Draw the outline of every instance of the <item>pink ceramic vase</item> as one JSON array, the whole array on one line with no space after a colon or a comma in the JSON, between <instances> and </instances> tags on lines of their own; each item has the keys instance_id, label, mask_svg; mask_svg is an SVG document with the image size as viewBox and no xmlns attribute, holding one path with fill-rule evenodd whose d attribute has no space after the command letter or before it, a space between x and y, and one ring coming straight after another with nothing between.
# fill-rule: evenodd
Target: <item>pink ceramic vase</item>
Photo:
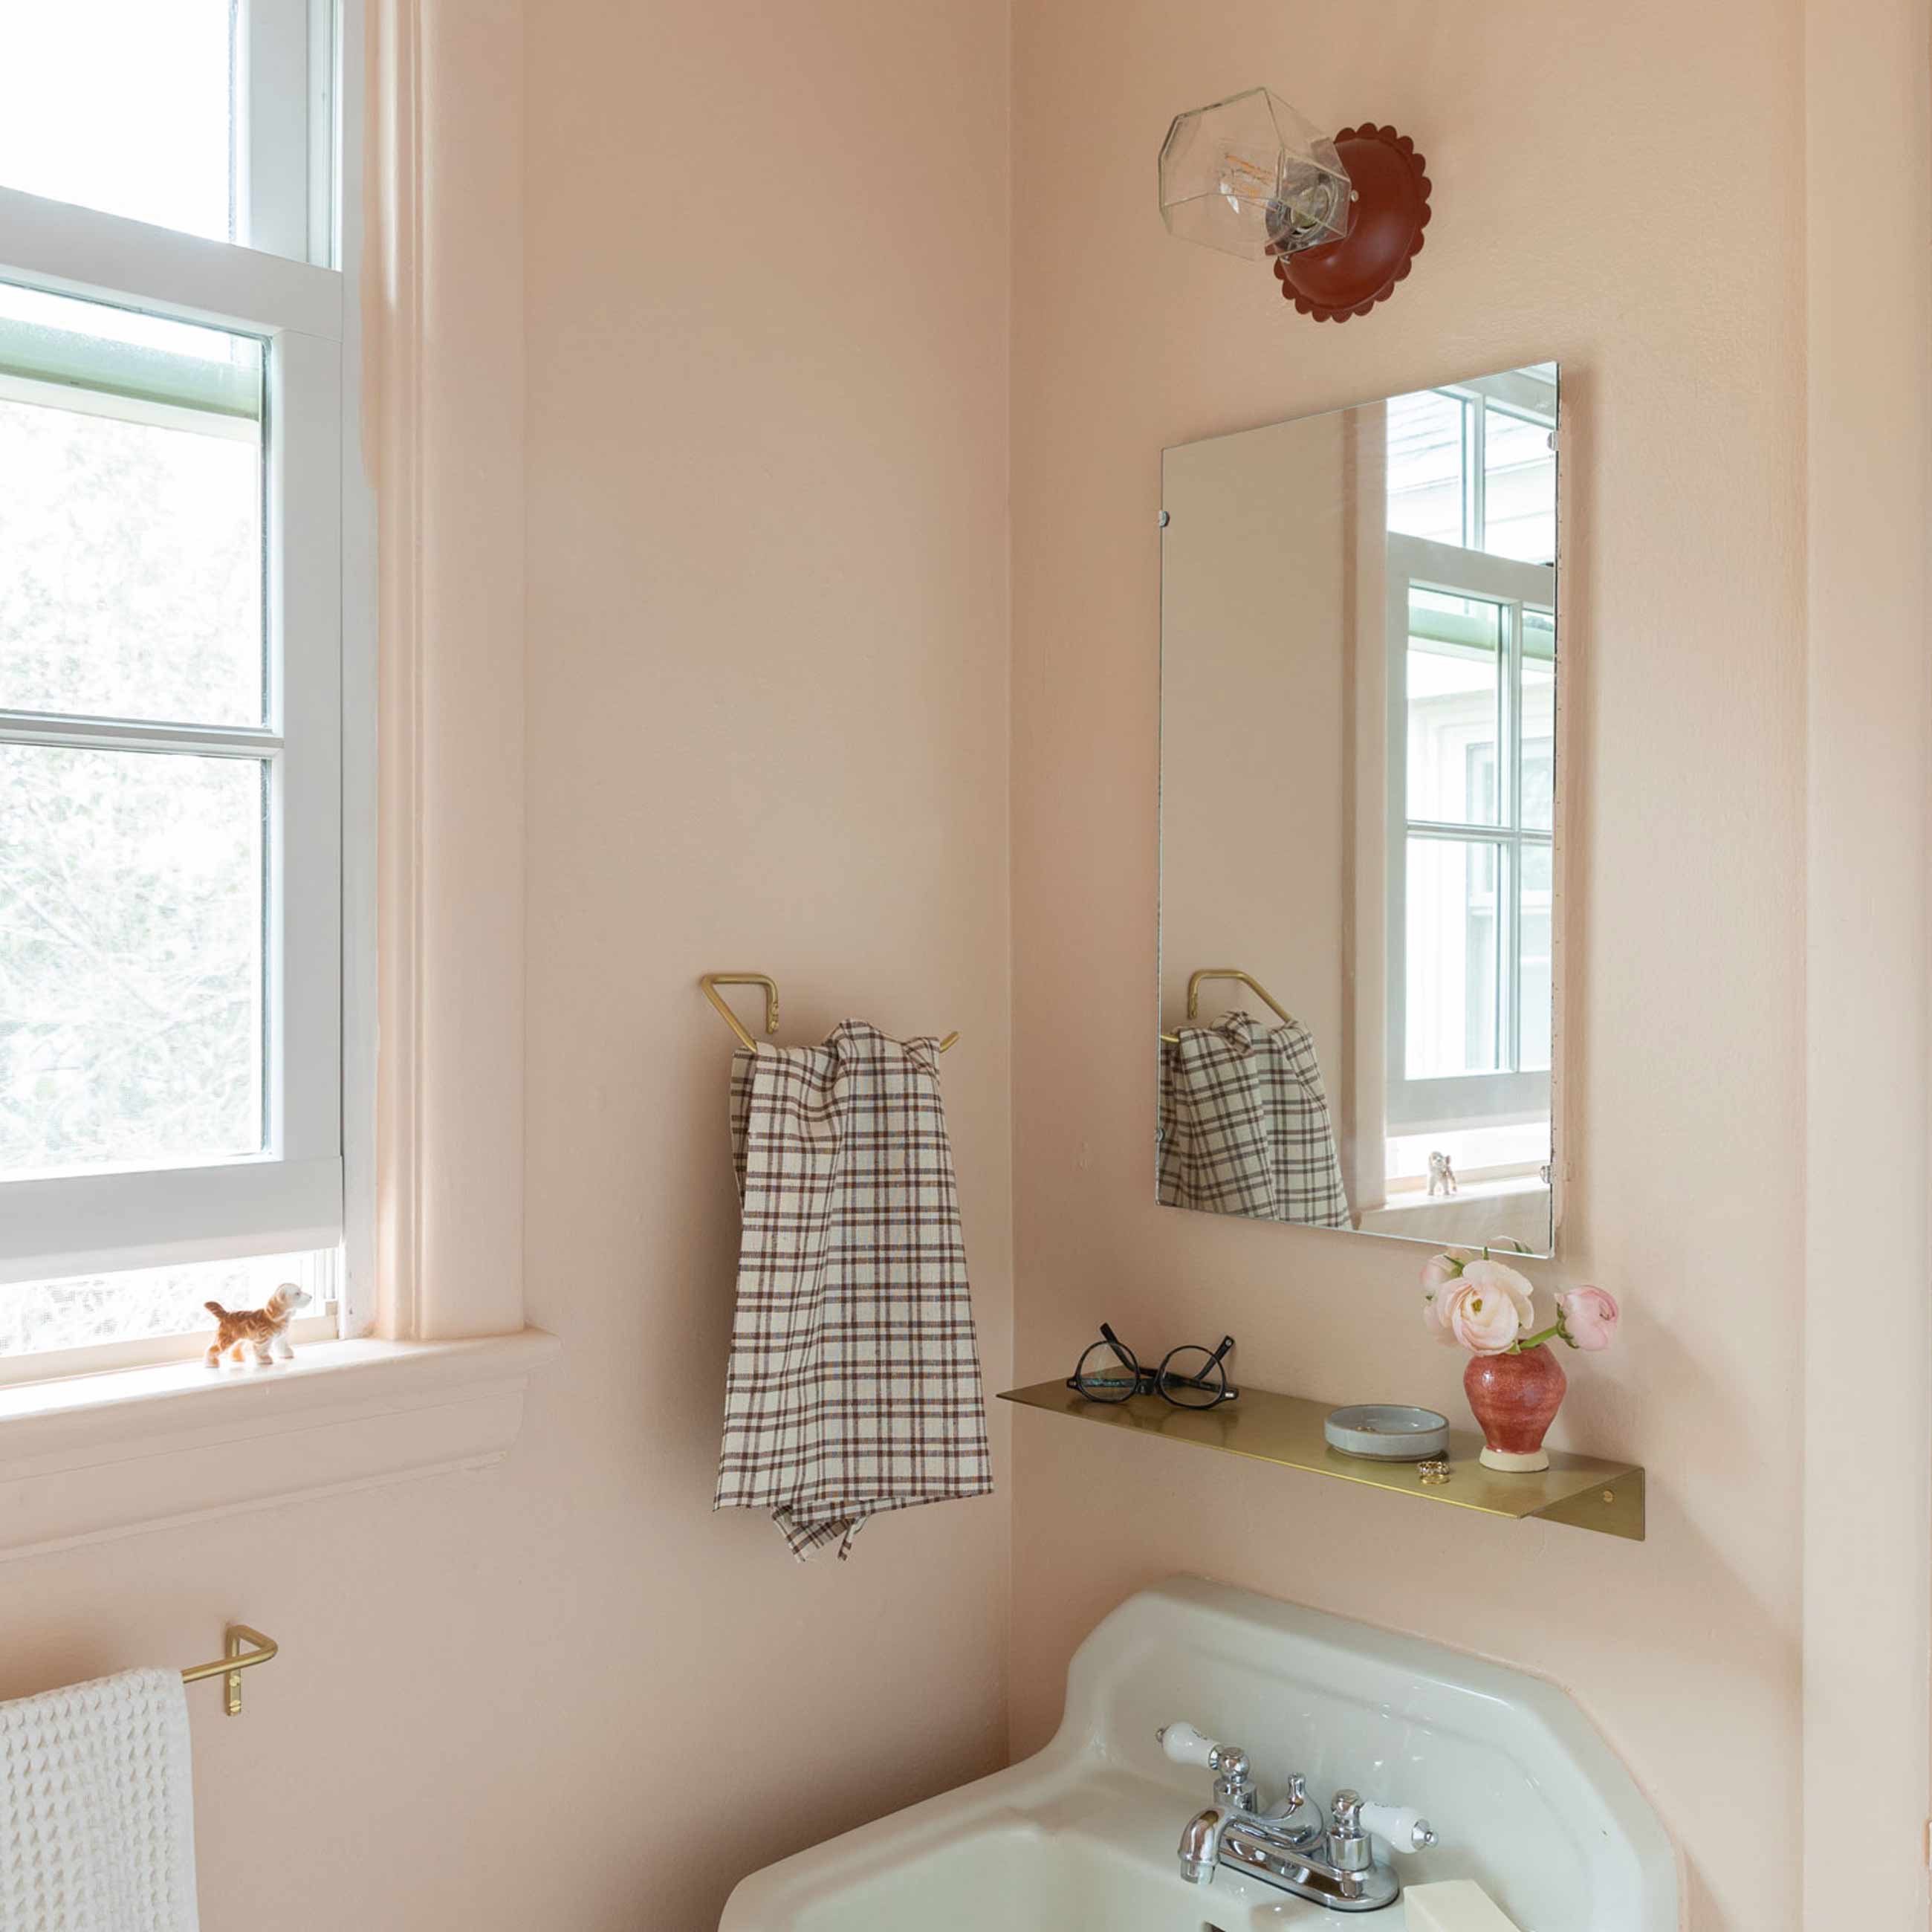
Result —
<instances>
[{"instance_id":1,"label":"pink ceramic vase","mask_svg":"<svg viewBox=\"0 0 1932 1932\"><path fill-rule=\"evenodd\" d=\"M1560 1407L1568 1384L1562 1366L1546 1346L1540 1345L1519 1353L1472 1356L1463 1376L1466 1396L1486 1441L1480 1460L1488 1468L1507 1471L1534 1471L1549 1468L1549 1456L1543 1445L1545 1433Z\"/></svg>"}]
</instances>

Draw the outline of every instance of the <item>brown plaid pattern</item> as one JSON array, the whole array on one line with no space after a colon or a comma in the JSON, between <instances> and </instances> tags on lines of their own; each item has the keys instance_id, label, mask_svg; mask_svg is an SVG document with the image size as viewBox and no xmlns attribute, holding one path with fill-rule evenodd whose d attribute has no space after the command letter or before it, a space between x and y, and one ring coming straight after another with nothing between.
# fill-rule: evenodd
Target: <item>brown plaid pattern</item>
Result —
<instances>
[{"instance_id":1,"label":"brown plaid pattern","mask_svg":"<svg viewBox=\"0 0 1932 1932\"><path fill-rule=\"evenodd\" d=\"M1319 1226L1346 1228L1352 1225L1326 1098L1312 1036L1299 1022L1290 1022L1266 1032L1246 1012L1234 1011L1212 1028L1183 1027L1177 1045L1162 1042L1157 1198L1166 1204Z\"/></svg>"},{"instance_id":2,"label":"brown plaid pattern","mask_svg":"<svg viewBox=\"0 0 1932 1932\"><path fill-rule=\"evenodd\" d=\"M957 1191L937 1074L935 1040L892 1041L866 1023L847 1020L820 1046L737 1052L731 1078L731 1130L743 1214L737 1294L715 1507L768 1508L800 1561L837 1542L842 1561L871 1514L992 1491L991 1469Z\"/></svg>"}]
</instances>

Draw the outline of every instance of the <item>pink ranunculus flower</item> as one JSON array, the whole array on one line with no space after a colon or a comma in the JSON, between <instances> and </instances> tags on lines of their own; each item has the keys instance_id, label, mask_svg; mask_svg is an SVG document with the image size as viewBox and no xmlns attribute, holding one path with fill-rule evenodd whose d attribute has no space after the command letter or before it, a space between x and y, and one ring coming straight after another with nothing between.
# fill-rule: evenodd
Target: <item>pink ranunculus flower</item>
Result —
<instances>
[{"instance_id":1,"label":"pink ranunculus flower","mask_svg":"<svg viewBox=\"0 0 1932 1932\"><path fill-rule=\"evenodd\" d=\"M1570 1339L1579 1349L1594 1352L1609 1348L1614 1340L1620 1318L1618 1304L1608 1292L1593 1286L1586 1285L1559 1292L1556 1300Z\"/></svg>"},{"instance_id":2,"label":"pink ranunculus flower","mask_svg":"<svg viewBox=\"0 0 1932 1932\"><path fill-rule=\"evenodd\" d=\"M1420 1275L1424 1299L1425 1324L1438 1340L1448 1346L1456 1346L1456 1338L1447 1326L1447 1304L1448 1293L1466 1265L1478 1258L1470 1250L1452 1249L1431 1257L1424 1264Z\"/></svg>"},{"instance_id":3,"label":"pink ranunculus flower","mask_svg":"<svg viewBox=\"0 0 1932 1932\"><path fill-rule=\"evenodd\" d=\"M1470 1262L1444 1298L1447 1305L1442 1318L1456 1342L1478 1354L1498 1354L1508 1352L1533 1324L1531 1283L1522 1274L1502 1263L1486 1260Z\"/></svg>"}]
</instances>

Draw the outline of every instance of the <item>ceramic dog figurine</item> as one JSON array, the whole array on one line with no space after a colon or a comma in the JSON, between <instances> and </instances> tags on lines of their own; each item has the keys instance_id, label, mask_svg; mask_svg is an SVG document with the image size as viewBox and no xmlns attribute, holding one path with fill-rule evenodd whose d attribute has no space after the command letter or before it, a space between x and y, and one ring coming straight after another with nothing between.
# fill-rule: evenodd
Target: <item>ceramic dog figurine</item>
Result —
<instances>
[{"instance_id":1,"label":"ceramic dog figurine","mask_svg":"<svg viewBox=\"0 0 1932 1932\"><path fill-rule=\"evenodd\" d=\"M1428 1195L1432 1198L1440 1191L1446 1196L1454 1196L1459 1190L1450 1156L1444 1152L1432 1151L1429 1156L1429 1178Z\"/></svg>"},{"instance_id":2,"label":"ceramic dog figurine","mask_svg":"<svg viewBox=\"0 0 1932 1932\"><path fill-rule=\"evenodd\" d=\"M275 1356L289 1360L294 1353L286 1331L296 1312L310 1303L310 1294L292 1282L279 1286L261 1310L231 1312L212 1300L203 1305L218 1319L218 1336L205 1356L207 1366L217 1367L224 1353L232 1351L232 1360L238 1363L244 1359L244 1351L252 1345L257 1364L266 1366Z\"/></svg>"}]
</instances>

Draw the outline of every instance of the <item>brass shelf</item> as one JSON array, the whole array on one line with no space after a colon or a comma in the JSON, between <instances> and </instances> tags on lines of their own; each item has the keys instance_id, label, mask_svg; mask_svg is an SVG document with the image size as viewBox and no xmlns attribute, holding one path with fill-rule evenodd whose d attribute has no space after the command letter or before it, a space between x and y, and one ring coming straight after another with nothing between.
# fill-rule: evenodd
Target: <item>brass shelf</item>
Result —
<instances>
[{"instance_id":1,"label":"brass shelf","mask_svg":"<svg viewBox=\"0 0 1932 1932\"><path fill-rule=\"evenodd\" d=\"M1413 1463L1380 1462L1345 1455L1327 1444L1322 1427L1331 1404L1244 1387L1239 1400L1210 1410L1181 1410L1154 1395L1137 1396L1123 1403L1090 1402L1055 1380L1004 1392L1000 1398L1028 1408L1408 1495L1424 1501L1514 1519L1535 1518L1637 1540L1645 1537L1645 1472L1641 1467L1552 1450L1547 1471L1519 1473L1490 1471L1478 1460L1482 1438L1474 1430L1450 1430L1448 1481L1426 1486Z\"/></svg>"}]
</instances>

